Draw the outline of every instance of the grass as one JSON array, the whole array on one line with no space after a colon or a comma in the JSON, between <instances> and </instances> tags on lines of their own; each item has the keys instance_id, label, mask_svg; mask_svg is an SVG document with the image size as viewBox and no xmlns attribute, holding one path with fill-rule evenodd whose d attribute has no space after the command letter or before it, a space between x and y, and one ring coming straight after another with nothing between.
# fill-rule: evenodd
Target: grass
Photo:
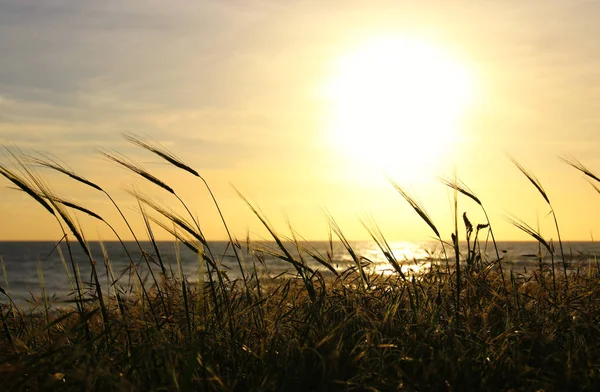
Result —
<instances>
[{"instance_id":1,"label":"grass","mask_svg":"<svg viewBox=\"0 0 600 392\"><path fill-rule=\"evenodd\" d=\"M454 190L455 229L450 242L445 241L425 209L398 185L393 186L437 236L443 250L442 259L418 276L404 272L380 229L373 223L363 223L395 273L376 275L331 217L330 249L337 237L353 262L344 272L334 268L333 249L323 255L293 234L290 239L275 232L258 208L243 199L272 236L274 247L262 248L247 241L245 245L229 235L229 243L241 272L240 279L230 280L185 201L177 195L177 190L135 163L114 152L102 152L107 159L140 176L171 195L188 215L181 215L133 189L130 193L137 201L146 232L135 234L122 214L143 258L130 261L127 273L134 289L127 291L114 284L101 286L95 266L103 265L90 254L84 233L71 216L73 209L107 223L102 217L74 202L55 194L36 171L38 167L57 171L106 195L120 214L119 206L102 187L47 156L31 158L11 149L9 156L14 168L0 165L0 174L56 218L62 243L68 251L62 261L72 289L71 305L53 309L45 293L43 271L39 268L42 295L36 305L25 311L12 301L2 257L4 279L0 294L0 384L4 390L94 390L103 391L156 390L178 391L317 390L597 390L600 386L600 272L594 265L584 271L563 269L563 274L556 274L553 245L524 222L514 219L514 224L541 244L553 261L524 276L504 268L482 200L457 179L441 181ZM185 276L179 256L175 272L166 262L153 236L156 226L169 231L178 243L196 252L200 266L195 285ZM205 180L195 170L158 145L127 134L126 139L203 182L220 214L220 207ZM258 273L267 255L289 264L296 278L266 277ZM457 199L464 196L481 207L487 222L474 225L464 213L460 220ZM552 212L558 235L558 221L544 189L536 178L518 164L518 168L544 197ZM91 284L83 284L78 263L90 263L92 274ZM599 178L577 161L569 160L570 165L598 183ZM103 264L112 283L118 281L106 251ZM74 246L83 247L87 259L76 259L70 249ZM458 247L459 229L468 246L464 255ZM487 258L488 234L497 257ZM306 260L316 260L323 269L313 269ZM244 245L251 250L248 260L240 250ZM147 250L138 237L151 241ZM151 274L142 277L141 265ZM445 253L448 246L453 250L452 258Z\"/></svg>"}]
</instances>

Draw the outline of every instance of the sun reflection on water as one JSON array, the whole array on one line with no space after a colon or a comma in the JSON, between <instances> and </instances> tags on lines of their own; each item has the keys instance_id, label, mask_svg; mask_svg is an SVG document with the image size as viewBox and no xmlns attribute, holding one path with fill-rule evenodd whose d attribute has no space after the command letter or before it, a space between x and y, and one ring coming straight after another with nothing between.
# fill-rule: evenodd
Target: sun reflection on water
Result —
<instances>
[{"instance_id":1,"label":"sun reflection on water","mask_svg":"<svg viewBox=\"0 0 600 392\"><path fill-rule=\"evenodd\" d=\"M441 260L441 250L439 244L434 242L419 243L407 242L395 242L389 244L392 252L393 256L400 266L402 271L406 275L418 275L428 271L435 262ZM371 262L366 269L370 272L377 274L389 275L397 272L387 259L382 250L373 242L365 243L357 244L356 249L359 254L365 259Z\"/></svg>"}]
</instances>

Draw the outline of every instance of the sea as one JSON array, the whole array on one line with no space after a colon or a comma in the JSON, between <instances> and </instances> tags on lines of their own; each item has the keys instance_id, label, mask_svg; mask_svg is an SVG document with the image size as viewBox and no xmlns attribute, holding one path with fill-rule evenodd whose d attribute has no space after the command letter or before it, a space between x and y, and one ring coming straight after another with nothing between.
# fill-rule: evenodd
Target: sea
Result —
<instances>
[{"instance_id":1,"label":"sea","mask_svg":"<svg viewBox=\"0 0 600 392\"><path fill-rule=\"evenodd\" d=\"M91 268L89 258L77 242L71 242L68 248L65 242L0 242L0 304L9 304L10 298L16 304L34 306L43 298L55 305L72 303L73 297L72 280L74 264L87 290L91 291ZM114 290L113 281L123 291L132 290L135 286L130 274L133 264L139 274L151 286L151 271L156 275L161 272L158 263L146 262L136 242L90 242L89 247L101 284L105 290ZM254 242L250 244L241 243L235 246L245 272L253 271L262 276L295 276L294 266L272 254L280 253L275 242ZM527 274L539 268L541 262L546 265L551 264L552 255L536 242L497 242L497 249L506 270L519 274ZM443 258L442 246L436 241L396 242L388 244L405 274L418 274ZM182 274L190 283L205 279L206 268L199 260L199 256L180 242L158 242L157 246L167 273L178 277ZM300 242L300 249L296 244L288 243L284 246L295 256L301 255L306 264L315 270L326 269L309 255L319 254L329 261L336 270L343 271L354 263L350 254L342 242ZM564 242L563 248L571 270L596 267L598 261L596 255L600 254L600 244L589 242ZM390 274L395 272L375 242L369 241L349 242L353 250L365 261L370 272L381 274ZM240 265L229 242L209 242L208 247L229 280L241 278ZM484 259L493 260L497 258L495 249L491 242L482 248ZM152 243L140 243L143 250L152 256L146 259L158 260ZM449 260L454 261L453 248L445 245ZM559 249L554 249L554 262L562 260ZM464 242L460 249L464 259L467 249ZM109 263L112 270L112 278L108 269Z\"/></svg>"}]
</instances>

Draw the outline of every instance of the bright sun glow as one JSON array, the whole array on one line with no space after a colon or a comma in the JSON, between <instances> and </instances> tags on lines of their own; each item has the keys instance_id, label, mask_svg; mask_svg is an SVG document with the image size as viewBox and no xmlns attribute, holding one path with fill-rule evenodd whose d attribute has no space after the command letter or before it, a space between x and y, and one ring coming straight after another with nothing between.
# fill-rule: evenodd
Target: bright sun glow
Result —
<instances>
[{"instance_id":1,"label":"bright sun glow","mask_svg":"<svg viewBox=\"0 0 600 392\"><path fill-rule=\"evenodd\" d=\"M411 177L422 175L443 156L457 137L461 119L473 95L473 77L468 68L441 48L422 41L411 39L386 38L371 41L339 59L335 73L327 88L327 93L333 103L330 130L335 143L361 164L367 163L392 175L411 173Z\"/></svg>"}]
</instances>

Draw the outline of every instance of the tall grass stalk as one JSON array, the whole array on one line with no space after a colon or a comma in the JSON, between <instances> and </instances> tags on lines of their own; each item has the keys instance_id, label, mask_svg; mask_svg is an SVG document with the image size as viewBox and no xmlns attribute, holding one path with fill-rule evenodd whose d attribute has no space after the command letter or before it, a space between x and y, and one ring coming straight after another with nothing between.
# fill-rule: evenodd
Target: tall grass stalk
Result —
<instances>
[{"instance_id":1,"label":"tall grass stalk","mask_svg":"<svg viewBox=\"0 0 600 392\"><path fill-rule=\"evenodd\" d=\"M71 217L63 207L63 205L57 197L50 192L49 187L45 185L39 176L32 169L27 167L24 161L19 158L14 152L9 151L12 156L26 175L37 187L38 191L31 187L23 187L16 183L17 186L40 202L40 200L47 200L52 207L45 205L46 209L54 215L62 230L68 247L71 260L74 263L68 242L68 238L58 218L59 215L76 239L88 258L92 271L92 278L94 282L97 297L100 307L105 326L109 328L108 317L108 312L105 305L101 286L98 277L93 258L81 231L80 231ZM82 300L82 295L78 286L80 302Z\"/></svg>"},{"instance_id":2,"label":"tall grass stalk","mask_svg":"<svg viewBox=\"0 0 600 392\"><path fill-rule=\"evenodd\" d=\"M369 225L363 221L362 224L369 234L371 238L375 243L382 253L387 261L394 269L404 282L408 279L405 275L399 262L396 258L392 249L382 232L378 225L374 221Z\"/></svg>"},{"instance_id":3,"label":"tall grass stalk","mask_svg":"<svg viewBox=\"0 0 600 392\"><path fill-rule=\"evenodd\" d=\"M458 192L456 187L454 187L453 197L454 203L454 232L452 235L453 245L455 252L456 268L455 266L456 274L456 316L455 320L458 324L459 321L460 311L461 278L460 257L460 253L458 235ZM455 185L456 183L456 177L455 179Z\"/></svg>"},{"instance_id":4,"label":"tall grass stalk","mask_svg":"<svg viewBox=\"0 0 600 392\"><path fill-rule=\"evenodd\" d=\"M536 240L538 244L543 245L551 256L551 268L553 284L553 292L556 296L557 292L556 276L555 269L554 250L550 243L544 239L540 233L527 224L521 220L517 218L510 218L509 216L508 220L516 227ZM541 257L540 259L540 265L541 263Z\"/></svg>"},{"instance_id":5,"label":"tall grass stalk","mask_svg":"<svg viewBox=\"0 0 600 392\"><path fill-rule=\"evenodd\" d=\"M191 330L192 328L191 323L191 319L189 307L188 294L186 282L186 278L185 274L183 270L180 252L179 246L177 241L175 241L174 246L175 252L175 256L177 263L179 275L179 278L181 282L181 289L185 314L186 323L188 332L188 336L192 337L191 336Z\"/></svg>"},{"instance_id":6,"label":"tall grass stalk","mask_svg":"<svg viewBox=\"0 0 600 392\"><path fill-rule=\"evenodd\" d=\"M143 249L136 235L129 222L116 202L108 192L95 183L76 173L65 165L62 164L48 154L42 154L44 159L28 156L27 160L33 164L36 164L42 167L46 167L68 176L74 180L103 193L110 201L116 209L123 220L137 245L141 255L149 267L149 262L147 254ZM115 235L122 246L128 257L130 262L130 266L133 266L134 261L120 236L112 226L98 215L74 203L55 198L55 201L59 203L81 211L104 222L111 230ZM164 273L164 268L160 254L156 248L157 255L161 269ZM136 272L136 278L141 282L141 288L145 291L144 285L141 281L141 277ZM161 304L165 307L164 299L160 296ZM152 276L155 284L158 284L153 273Z\"/></svg>"},{"instance_id":7,"label":"tall grass stalk","mask_svg":"<svg viewBox=\"0 0 600 392\"><path fill-rule=\"evenodd\" d=\"M104 157L130 170L137 174L173 195L180 203L187 212L194 223L196 230L191 229L186 225L181 223L184 221L173 215L169 215L173 222L179 225L195 237L200 240L201 243L205 241L201 235L202 231L199 224L196 220L186 204L171 187L144 169L139 165L129 160L123 156L106 152L101 152ZM226 309L229 309L230 305L229 294L224 290L224 286L222 280L222 275L218 267L214 262L214 259L205 258L206 261L211 262L217 274L217 278L219 281L223 296L226 302ZM197 247L172 232L174 236L179 239L189 248L193 250L197 253ZM155 220L159 225L169 232L171 232L166 226ZM242 268L241 261L237 258L241 269ZM156 205L150 204L151 208ZM162 210L156 209L162 213ZM145 202L146 200L139 198ZM237 250L234 250L237 254ZM244 282L246 283L245 277Z\"/></svg>"},{"instance_id":8,"label":"tall grass stalk","mask_svg":"<svg viewBox=\"0 0 600 392\"><path fill-rule=\"evenodd\" d=\"M6 289L0 288L0 293L6 296L9 300L10 304L5 315L4 309L0 308L0 317L2 320L3 327L3 331L6 337L9 344L13 350L16 350L15 344L12 337L12 334L9 328L9 323L8 318L11 314L14 317L15 310L13 308L13 302L10 293L10 288L8 280L8 277L3 257L0 254L0 264L2 268L3 276Z\"/></svg>"},{"instance_id":9,"label":"tall grass stalk","mask_svg":"<svg viewBox=\"0 0 600 392\"><path fill-rule=\"evenodd\" d=\"M8 277L4 260L1 254L0 257L0 265L2 268L2 270L4 282L6 288L1 291L8 297L10 297L10 287Z\"/></svg>"},{"instance_id":10,"label":"tall grass stalk","mask_svg":"<svg viewBox=\"0 0 600 392\"><path fill-rule=\"evenodd\" d=\"M446 260L447 271L449 275L451 274L450 269L448 258L444 244L440 234L437 228L434 224L432 220L424 209L417 200L409 196L407 192L403 190L400 186L390 179L389 181L396 190L409 204L421 218L431 229L440 243L444 256L445 262Z\"/></svg>"},{"instance_id":11,"label":"tall grass stalk","mask_svg":"<svg viewBox=\"0 0 600 392\"><path fill-rule=\"evenodd\" d=\"M153 145L132 134L124 134L125 138L132 143L141 147L157 155L176 167L185 171L193 175L201 180L208 192L215 206L228 237L229 241L233 245L233 239L228 226L215 196L207 181L195 170L186 164L174 155L161 146L156 143ZM245 285L247 285L247 280L239 253L235 247L232 247ZM189 213L193 220L199 228L198 222L194 219L193 214ZM179 199L186 209L189 212L184 202L180 199Z\"/></svg>"},{"instance_id":12,"label":"tall grass stalk","mask_svg":"<svg viewBox=\"0 0 600 392\"><path fill-rule=\"evenodd\" d=\"M483 204L480 199L476 196L474 192L469 189L464 183L456 178L452 181L448 180L449 179L440 178L440 181L445 185L456 190L457 191L472 200L479 205L485 217L489 230L492 240L496 256L499 271L503 284L505 284L505 280L501 257L500 257L498 248L491 223L489 217L485 208ZM486 243L486 248L484 248L484 253L487 249L487 241Z\"/></svg>"},{"instance_id":13,"label":"tall grass stalk","mask_svg":"<svg viewBox=\"0 0 600 392\"><path fill-rule=\"evenodd\" d=\"M314 272L311 268L297 261L291 254L284 245L282 240L279 236L262 215L238 190L234 188L240 197L248 206L253 213L267 230L275 242L282 254L272 254L275 256L289 263L294 267L301 278L307 290L312 302L316 302L316 293L313 285L307 273L312 275Z\"/></svg>"},{"instance_id":14,"label":"tall grass stalk","mask_svg":"<svg viewBox=\"0 0 600 392\"><path fill-rule=\"evenodd\" d=\"M11 170L0 164L0 173L11 182L30 196L47 211L53 216L60 228L67 247L70 261L75 276L76 266L71 249L67 234L57 212L59 212L60 216L67 216L64 212L60 214L61 210L56 212L57 204L52 202L50 191L41 180L35 174L32 170L27 168L24 163L19 157L15 151L7 149L8 152L22 172L21 176L16 172ZM77 298L76 304L82 320L84 315L83 306L83 293L78 280L76 280ZM86 322L85 324L86 334L89 340L89 330ZM40 193L48 197L47 198L39 197Z\"/></svg>"},{"instance_id":15,"label":"tall grass stalk","mask_svg":"<svg viewBox=\"0 0 600 392\"><path fill-rule=\"evenodd\" d=\"M368 290L370 285L368 278L366 274L363 266L363 262L360 256L356 253L351 245L343 233L341 229L333 217L329 216L329 220L331 229L335 233L342 244L352 259L357 270L358 271L361 283L361 290Z\"/></svg>"},{"instance_id":16,"label":"tall grass stalk","mask_svg":"<svg viewBox=\"0 0 600 392\"><path fill-rule=\"evenodd\" d=\"M562 261L565 285L565 293L568 292L567 266L563 246L562 240L557 219L554 208L553 208L549 198L540 181L533 174L529 172L519 163L515 160L511 159L513 163L538 191L548 205L553 218L558 238Z\"/></svg>"},{"instance_id":17,"label":"tall grass stalk","mask_svg":"<svg viewBox=\"0 0 600 392\"><path fill-rule=\"evenodd\" d=\"M47 325L50 324L49 315L49 309L48 298L46 292L44 277L43 271L40 258L39 257L37 261L37 265L38 281L40 286L41 292L41 297L44 314L45 322ZM50 331L47 331L47 335L48 343L51 343L51 338Z\"/></svg>"},{"instance_id":18,"label":"tall grass stalk","mask_svg":"<svg viewBox=\"0 0 600 392\"><path fill-rule=\"evenodd\" d=\"M570 158L560 157L561 160L570 166L574 168L586 176L586 179L588 182L599 195L600 193L600 188L595 184L600 183L600 177L593 172L586 166L577 159L572 157ZM597 261L597 268L600 272L600 265ZM592 243L593 241L593 235L592 237Z\"/></svg>"}]
</instances>

